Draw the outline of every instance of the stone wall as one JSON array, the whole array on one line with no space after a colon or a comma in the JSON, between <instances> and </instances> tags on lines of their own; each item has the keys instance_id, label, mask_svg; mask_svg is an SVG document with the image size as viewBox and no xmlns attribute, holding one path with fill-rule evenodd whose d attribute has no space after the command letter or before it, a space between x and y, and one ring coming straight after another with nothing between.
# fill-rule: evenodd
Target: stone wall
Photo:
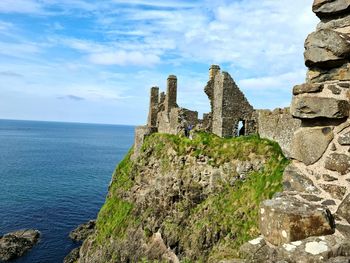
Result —
<instances>
[{"instance_id":1,"label":"stone wall","mask_svg":"<svg viewBox=\"0 0 350 263\"><path fill-rule=\"evenodd\" d=\"M288 262L350 262L350 256L350 121L349 117L350 101L350 0L314 0L313 10L321 20L316 31L310 34L305 41L305 63L308 68L306 83L294 87L291 108L291 115L301 120L301 127L294 133L290 149L292 161L285 171L283 176L284 192L273 198L262 203L260 207L260 229L263 236L260 240L246 245L243 250L257 251L268 256L272 263L282 259ZM256 255L250 253L250 262L266 262Z\"/></svg>"},{"instance_id":2,"label":"stone wall","mask_svg":"<svg viewBox=\"0 0 350 263\"><path fill-rule=\"evenodd\" d=\"M253 108L238 87L228 72L220 72L220 67L216 65L212 65L209 71L209 80L204 90L210 100L212 117L211 126L212 124L211 131L215 134L221 137L234 137L239 135L238 126L239 122L242 121L244 126L244 135L257 132L251 128L255 126L253 126L248 122L252 121Z\"/></svg>"},{"instance_id":3,"label":"stone wall","mask_svg":"<svg viewBox=\"0 0 350 263\"><path fill-rule=\"evenodd\" d=\"M292 140L294 133L301 125L301 120L292 117L289 108L282 109L278 108L272 111L270 110L256 110L254 114L254 118L256 119L257 131L260 137L272 140L277 142L281 147L283 152L286 157L290 157L291 146Z\"/></svg>"}]
</instances>

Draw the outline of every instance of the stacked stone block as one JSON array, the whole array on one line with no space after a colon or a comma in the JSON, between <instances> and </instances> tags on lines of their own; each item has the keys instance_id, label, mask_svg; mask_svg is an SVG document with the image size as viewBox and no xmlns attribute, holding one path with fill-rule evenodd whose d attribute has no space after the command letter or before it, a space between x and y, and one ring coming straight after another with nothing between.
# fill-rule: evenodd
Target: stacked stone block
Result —
<instances>
[{"instance_id":1,"label":"stacked stone block","mask_svg":"<svg viewBox=\"0 0 350 263\"><path fill-rule=\"evenodd\" d=\"M291 145L291 153L292 161L284 173L284 192L278 195L274 199L263 202L260 207L260 228L264 242L260 242L270 254L270 262L276 262L281 259L290 262L350 262L350 247L349 243L350 231L350 121L349 117L350 101L350 0L314 0L313 10L321 20L316 30L308 36L305 42L305 63L308 68L306 83L294 87L291 108L291 115L301 121L301 127L295 132ZM256 258L254 262L267 262ZM244 249L246 252L247 244Z\"/></svg>"}]
</instances>

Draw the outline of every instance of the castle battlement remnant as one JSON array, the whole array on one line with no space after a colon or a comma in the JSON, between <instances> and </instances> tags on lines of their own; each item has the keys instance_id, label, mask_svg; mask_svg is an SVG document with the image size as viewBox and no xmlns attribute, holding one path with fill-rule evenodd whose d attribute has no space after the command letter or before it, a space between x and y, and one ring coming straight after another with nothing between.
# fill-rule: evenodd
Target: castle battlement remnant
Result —
<instances>
[{"instance_id":1,"label":"castle battlement remnant","mask_svg":"<svg viewBox=\"0 0 350 263\"><path fill-rule=\"evenodd\" d=\"M135 136L134 157L137 157L143 143L145 136L155 132L173 134L184 134L189 130L193 130L209 132L213 133L221 137L234 137L242 135L248 135L260 132L267 138L271 139L275 139L279 142L290 141L293 133L300 126L300 122L294 120L289 113L289 109L272 114L278 123L278 119L283 119L289 132L276 134L275 130L266 124L266 118L250 104L229 73L221 70L219 65L212 65L209 70L209 79L204 90L210 101L210 112L203 114L203 118L199 120L198 112L177 106L177 92L178 80L175 75L169 75L166 84L166 93L160 91L159 87L152 87L150 93L150 101L147 125L136 128ZM283 149L288 156L289 153L289 144Z\"/></svg>"},{"instance_id":2,"label":"castle battlement remnant","mask_svg":"<svg viewBox=\"0 0 350 263\"><path fill-rule=\"evenodd\" d=\"M239 122L242 121L242 127L241 134L246 135L251 134L256 132L252 118L254 110L236 84L228 72L220 72L220 67L216 65L212 65L209 71L209 80L205 88L205 92L210 100L212 117L212 121L211 132L221 137L234 137L239 135Z\"/></svg>"}]
</instances>

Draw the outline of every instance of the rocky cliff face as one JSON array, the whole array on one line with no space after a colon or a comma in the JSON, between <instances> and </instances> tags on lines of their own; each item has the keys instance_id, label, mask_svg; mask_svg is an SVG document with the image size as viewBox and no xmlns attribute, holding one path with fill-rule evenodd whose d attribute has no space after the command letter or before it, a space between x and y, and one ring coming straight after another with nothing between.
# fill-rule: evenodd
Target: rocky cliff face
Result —
<instances>
[{"instance_id":1,"label":"rocky cliff face","mask_svg":"<svg viewBox=\"0 0 350 263\"><path fill-rule=\"evenodd\" d=\"M306 83L294 87L291 108L292 115L301 120L301 128L295 132L291 145L291 156L293 160L284 173L284 192L272 200L264 201L259 212L260 216L260 229L263 236L257 241L249 243L242 247L242 251L248 262L266 262L268 257L268 262L276 262L283 259L288 262L349 262L350 258L350 153L350 122L349 118L350 104L350 0L314 0L313 10L321 20L316 30L307 37L305 44L305 63L308 68Z\"/></svg>"},{"instance_id":2,"label":"rocky cliff face","mask_svg":"<svg viewBox=\"0 0 350 263\"><path fill-rule=\"evenodd\" d=\"M261 201L270 197L282 188L281 181L283 171L288 162L283 156L277 144L254 137L247 137L231 139L225 139L202 133L197 133L192 140L174 135L154 134L147 137L137 159L131 161L132 150L118 166L111 182L107 199L98 216L96 224L96 232L85 241L81 249L79 262L155 262L217 262L226 258L237 257L239 247L242 243L259 234L258 225L258 206Z\"/></svg>"}]
</instances>

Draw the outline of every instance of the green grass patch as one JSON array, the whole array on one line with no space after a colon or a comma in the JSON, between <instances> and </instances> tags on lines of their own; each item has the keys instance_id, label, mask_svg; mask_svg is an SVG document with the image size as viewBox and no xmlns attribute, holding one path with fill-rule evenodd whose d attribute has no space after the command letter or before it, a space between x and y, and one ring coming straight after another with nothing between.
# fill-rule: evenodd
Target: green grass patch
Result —
<instances>
[{"instance_id":1,"label":"green grass patch","mask_svg":"<svg viewBox=\"0 0 350 263\"><path fill-rule=\"evenodd\" d=\"M97 221L97 227L98 231L97 240L100 243L108 238L112 236L117 238L123 236L127 227L130 222L131 213L133 208L133 204L131 204L119 198L108 198L99 213Z\"/></svg>"}]
</instances>

